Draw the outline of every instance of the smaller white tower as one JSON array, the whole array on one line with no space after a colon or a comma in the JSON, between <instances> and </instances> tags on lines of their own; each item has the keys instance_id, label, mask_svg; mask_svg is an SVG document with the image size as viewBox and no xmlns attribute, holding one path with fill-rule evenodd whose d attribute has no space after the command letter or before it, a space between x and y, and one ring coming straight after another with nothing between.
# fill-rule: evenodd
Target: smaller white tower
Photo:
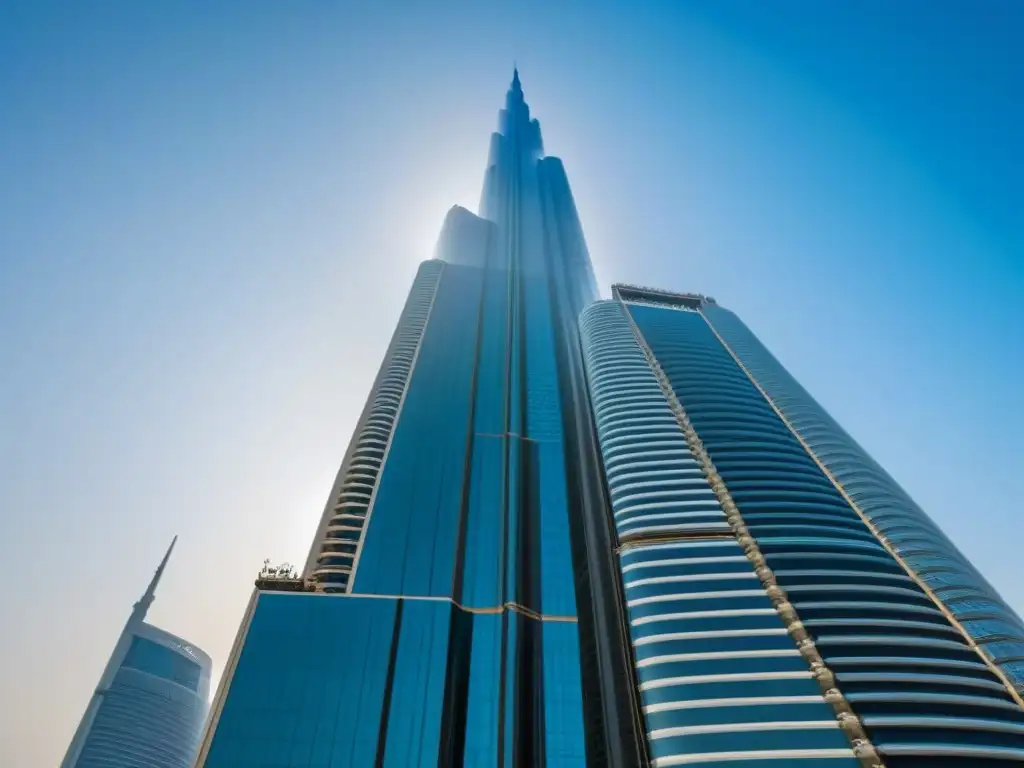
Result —
<instances>
[{"instance_id":1,"label":"smaller white tower","mask_svg":"<svg viewBox=\"0 0 1024 768\"><path fill-rule=\"evenodd\" d=\"M130 764L139 768L189 768L194 757L208 708L211 661L208 655L189 642L145 622L145 617L155 598L155 592L177 540L175 536L142 596L135 604L61 763L61 768L102 768L107 765Z\"/></svg>"}]
</instances>

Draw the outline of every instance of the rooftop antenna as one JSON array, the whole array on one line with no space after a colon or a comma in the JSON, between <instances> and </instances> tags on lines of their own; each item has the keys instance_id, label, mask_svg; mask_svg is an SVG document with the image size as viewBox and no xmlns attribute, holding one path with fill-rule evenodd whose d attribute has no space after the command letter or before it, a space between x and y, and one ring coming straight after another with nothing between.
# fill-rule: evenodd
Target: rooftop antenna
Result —
<instances>
[{"instance_id":1,"label":"rooftop antenna","mask_svg":"<svg viewBox=\"0 0 1024 768\"><path fill-rule=\"evenodd\" d=\"M175 534L169 547L154 574L144 594L134 605L131 620L140 622L144 620L149 608L154 601L156 588L162 576L175 545L178 537Z\"/></svg>"}]
</instances>

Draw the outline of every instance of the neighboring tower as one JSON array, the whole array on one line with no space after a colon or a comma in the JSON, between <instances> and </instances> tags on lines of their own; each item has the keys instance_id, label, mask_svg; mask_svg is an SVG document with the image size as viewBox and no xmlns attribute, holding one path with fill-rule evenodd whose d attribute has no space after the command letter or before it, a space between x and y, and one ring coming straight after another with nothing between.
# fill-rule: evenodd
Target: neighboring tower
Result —
<instances>
[{"instance_id":1,"label":"neighboring tower","mask_svg":"<svg viewBox=\"0 0 1024 768\"><path fill-rule=\"evenodd\" d=\"M614 555L576 323L579 312L597 296L591 264L563 164L543 154L540 126L530 115L516 71L490 147L479 217L457 206L448 212L433 260L422 263L332 490L300 578L266 575L258 581L215 701L197 764L206 768L340 766L640 766L644 747Z\"/></svg>"},{"instance_id":2,"label":"neighboring tower","mask_svg":"<svg viewBox=\"0 0 1024 768\"><path fill-rule=\"evenodd\" d=\"M134 606L61 764L62 768L188 768L192 765L208 707L211 660L205 653L186 641L145 622L145 616L155 597L155 591L176 542L175 537L142 597Z\"/></svg>"},{"instance_id":3,"label":"neighboring tower","mask_svg":"<svg viewBox=\"0 0 1024 768\"><path fill-rule=\"evenodd\" d=\"M594 303L580 317L590 390L614 515L634 655L653 765L871 768L999 768L1024 761L1024 625L910 498L810 397L735 315L703 296L616 285L613 300Z\"/></svg>"}]
</instances>

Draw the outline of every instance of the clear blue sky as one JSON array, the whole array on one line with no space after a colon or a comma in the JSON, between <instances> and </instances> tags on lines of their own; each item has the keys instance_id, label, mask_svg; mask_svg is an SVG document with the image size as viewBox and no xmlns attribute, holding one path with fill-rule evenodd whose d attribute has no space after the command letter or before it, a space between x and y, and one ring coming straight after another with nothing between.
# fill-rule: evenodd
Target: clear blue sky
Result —
<instances>
[{"instance_id":1,"label":"clear blue sky","mask_svg":"<svg viewBox=\"0 0 1024 768\"><path fill-rule=\"evenodd\" d=\"M300 562L417 263L429 256L444 213L453 202L476 208L488 141L515 59L550 152L565 159L601 284L619 280L711 294L738 312L817 397L914 495L1020 612L1024 606L1019 570L1024 470L1024 138L1024 2L910 0L734 2L239 2L55 3L30 0L0 4L0 551L8 578L0 596L1 685L0 766L50 768L57 763L126 616L174 532L182 536L150 618L204 647L221 667L262 558Z\"/></svg>"}]
</instances>

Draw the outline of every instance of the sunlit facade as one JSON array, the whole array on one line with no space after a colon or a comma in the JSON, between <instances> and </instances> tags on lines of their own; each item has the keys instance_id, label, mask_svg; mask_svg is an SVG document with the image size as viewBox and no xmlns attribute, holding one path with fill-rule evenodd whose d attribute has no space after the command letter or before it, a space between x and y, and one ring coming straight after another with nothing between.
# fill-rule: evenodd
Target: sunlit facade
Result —
<instances>
[{"instance_id":1,"label":"sunlit facade","mask_svg":"<svg viewBox=\"0 0 1024 768\"><path fill-rule=\"evenodd\" d=\"M61 768L189 768L193 764L209 703L211 660L204 652L181 638L145 622L145 615L155 596L155 590L173 548L173 542L142 599L137 603L118 641L61 764Z\"/></svg>"}]
</instances>

